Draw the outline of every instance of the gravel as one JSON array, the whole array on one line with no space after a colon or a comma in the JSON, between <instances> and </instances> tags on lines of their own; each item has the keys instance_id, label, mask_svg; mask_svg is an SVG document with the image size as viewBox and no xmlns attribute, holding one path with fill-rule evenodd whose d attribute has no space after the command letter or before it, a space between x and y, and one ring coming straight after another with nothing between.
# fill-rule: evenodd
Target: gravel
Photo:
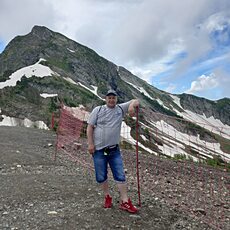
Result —
<instances>
[{"instance_id":1,"label":"gravel","mask_svg":"<svg viewBox=\"0 0 230 230\"><path fill-rule=\"evenodd\" d=\"M196 215L191 215L191 210L187 208L183 210L183 202L192 205L185 199L177 199L177 205L174 197L179 195L181 183L184 177L188 181L189 175L178 178L175 167L173 174L171 170L174 165L167 165L164 160L160 160L155 168L151 166L154 171L154 178L149 177L154 185L153 187L147 185L144 179L146 175L142 175L141 185L142 190L141 197L142 206L137 214L132 214L119 210L119 195L113 182L112 184L113 206L110 210L102 208L103 196L100 189L96 183L92 171L71 160L66 156L58 153L56 161L53 160L55 149L56 135L54 132L30 128L18 127L8 127L0 126L0 184L1 188L0 197L0 229L4 230L23 229L23 230L30 229L61 229L59 230L87 229L160 229L158 230L171 229L179 230L186 229L198 230L213 229L217 229L217 226L212 226L199 217L207 215L208 211L202 207L196 206L191 208ZM132 197L134 205L138 203L137 192L133 180L129 175L129 195ZM156 157L154 161L144 157L140 160L144 162L146 166L151 162L156 162ZM228 223L221 223L221 229L229 229ZM226 211L230 210L226 199L224 203ZM196 180L196 175L190 181L191 186ZM163 170L168 166L167 174L162 174ZM149 175L152 175L150 171L143 171ZM128 174L131 169L127 168ZM214 180L209 183L216 183ZM226 218L223 220L230 220Z\"/></svg>"}]
</instances>

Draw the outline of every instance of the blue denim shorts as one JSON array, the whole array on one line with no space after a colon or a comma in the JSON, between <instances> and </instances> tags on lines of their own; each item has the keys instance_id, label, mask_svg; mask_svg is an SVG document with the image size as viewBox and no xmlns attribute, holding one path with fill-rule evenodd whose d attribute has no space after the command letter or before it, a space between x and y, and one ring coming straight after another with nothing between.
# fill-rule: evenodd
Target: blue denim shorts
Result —
<instances>
[{"instance_id":1,"label":"blue denim shorts","mask_svg":"<svg viewBox=\"0 0 230 230\"><path fill-rule=\"evenodd\" d=\"M110 166L113 176L114 180L121 183L126 181L123 165L123 162L119 147L118 145L116 148L110 151L108 152L110 153L105 153L105 149L97 150L94 152L93 157L95 170L96 180L98 183L102 183L107 180L108 174L108 165Z\"/></svg>"}]
</instances>

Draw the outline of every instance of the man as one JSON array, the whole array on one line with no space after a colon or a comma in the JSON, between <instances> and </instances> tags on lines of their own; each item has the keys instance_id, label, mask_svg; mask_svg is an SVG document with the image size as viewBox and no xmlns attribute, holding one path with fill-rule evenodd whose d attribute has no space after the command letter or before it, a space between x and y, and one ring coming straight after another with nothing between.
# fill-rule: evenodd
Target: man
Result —
<instances>
[{"instance_id":1,"label":"man","mask_svg":"<svg viewBox=\"0 0 230 230\"><path fill-rule=\"evenodd\" d=\"M89 153L93 155L94 164L96 177L96 181L101 184L105 197L104 204L104 208L111 208L112 204L112 198L109 192L109 187L107 177L107 168L109 163L114 179L117 183L118 188L120 193L121 202L119 208L127 211L131 213L136 213L138 210L132 203L127 194L127 188L125 175L123 166L123 162L120 151L119 147L122 119L128 111L130 116L135 116L135 108L139 106L139 101L136 99L117 105L117 93L113 90L109 90L106 95L106 104L102 106L98 106L94 108L88 119L87 133L88 143L88 149Z\"/></svg>"}]
</instances>

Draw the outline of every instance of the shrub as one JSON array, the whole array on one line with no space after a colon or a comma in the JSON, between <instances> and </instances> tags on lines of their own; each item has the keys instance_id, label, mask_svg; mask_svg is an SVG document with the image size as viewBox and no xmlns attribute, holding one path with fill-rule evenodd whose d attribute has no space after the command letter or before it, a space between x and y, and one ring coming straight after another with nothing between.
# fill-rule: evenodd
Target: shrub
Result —
<instances>
[{"instance_id":1,"label":"shrub","mask_svg":"<svg viewBox=\"0 0 230 230\"><path fill-rule=\"evenodd\" d=\"M216 156L212 158L208 158L206 161L206 164L214 167L223 166L224 166L225 162L223 160L220 156Z\"/></svg>"},{"instance_id":2,"label":"shrub","mask_svg":"<svg viewBox=\"0 0 230 230\"><path fill-rule=\"evenodd\" d=\"M176 160L187 160L187 158L185 154L175 154L173 158Z\"/></svg>"}]
</instances>

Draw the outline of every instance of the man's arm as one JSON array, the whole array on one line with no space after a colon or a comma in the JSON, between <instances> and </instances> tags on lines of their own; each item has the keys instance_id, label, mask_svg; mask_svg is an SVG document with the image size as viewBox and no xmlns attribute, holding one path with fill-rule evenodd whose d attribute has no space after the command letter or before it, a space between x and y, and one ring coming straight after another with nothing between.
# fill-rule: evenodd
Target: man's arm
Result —
<instances>
[{"instance_id":1,"label":"man's arm","mask_svg":"<svg viewBox=\"0 0 230 230\"><path fill-rule=\"evenodd\" d=\"M88 146L88 150L90 154L93 154L95 150L94 142L93 138L94 126L89 124L88 124L87 128L87 132Z\"/></svg>"},{"instance_id":2,"label":"man's arm","mask_svg":"<svg viewBox=\"0 0 230 230\"><path fill-rule=\"evenodd\" d=\"M135 111L136 107L139 107L139 103L140 104L138 99L133 99L130 104L128 110L129 115L131 116L135 116Z\"/></svg>"}]
</instances>

